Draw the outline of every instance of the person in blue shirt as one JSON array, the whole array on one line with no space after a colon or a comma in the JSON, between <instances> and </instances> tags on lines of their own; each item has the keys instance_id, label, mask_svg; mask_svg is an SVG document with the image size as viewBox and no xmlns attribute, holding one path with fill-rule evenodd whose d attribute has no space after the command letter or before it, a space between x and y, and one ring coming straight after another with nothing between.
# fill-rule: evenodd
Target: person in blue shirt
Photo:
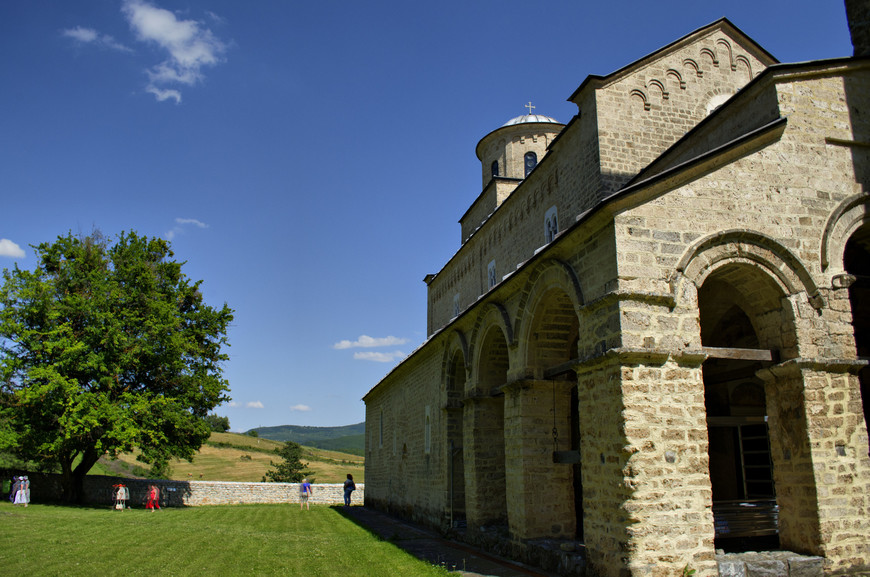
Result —
<instances>
[{"instance_id":1,"label":"person in blue shirt","mask_svg":"<svg viewBox=\"0 0 870 577\"><path fill-rule=\"evenodd\" d=\"M345 506L351 506L351 494L356 488L351 474L347 474L347 478L344 484L344 498Z\"/></svg>"},{"instance_id":2,"label":"person in blue shirt","mask_svg":"<svg viewBox=\"0 0 870 577\"><path fill-rule=\"evenodd\" d=\"M308 482L307 478L304 478L300 487L300 510L302 510L303 506L308 510L310 510L309 498L313 491L311 484Z\"/></svg>"}]
</instances>

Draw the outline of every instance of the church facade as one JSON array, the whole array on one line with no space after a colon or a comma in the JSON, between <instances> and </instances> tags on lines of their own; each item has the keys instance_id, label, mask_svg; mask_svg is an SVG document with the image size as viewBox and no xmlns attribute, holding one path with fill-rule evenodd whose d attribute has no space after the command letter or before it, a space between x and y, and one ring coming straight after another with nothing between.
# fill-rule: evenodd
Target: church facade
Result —
<instances>
[{"instance_id":1,"label":"church facade","mask_svg":"<svg viewBox=\"0 0 870 577\"><path fill-rule=\"evenodd\" d=\"M482 166L482 191L461 218L461 247L437 274L428 275L427 341L366 394L366 503L533 563L535 543L549 543L582 556L587 575L676 575L688 566L701 575L717 575L715 552L780 549L818 557L827 574L870 571L870 461L867 430L870 330L870 59L857 57L783 65L725 18L691 33L607 76L589 76L570 97L579 111L566 125L530 112L485 135L475 150Z\"/></svg>"}]
</instances>

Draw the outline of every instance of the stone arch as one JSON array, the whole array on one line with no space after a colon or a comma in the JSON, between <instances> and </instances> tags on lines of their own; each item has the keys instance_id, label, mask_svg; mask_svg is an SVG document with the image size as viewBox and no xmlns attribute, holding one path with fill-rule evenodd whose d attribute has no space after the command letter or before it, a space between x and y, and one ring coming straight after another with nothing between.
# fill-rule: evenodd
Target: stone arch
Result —
<instances>
[{"instance_id":1,"label":"stone arch","mask_svg":"<svg viewBox=\"0 0 870 577\"><path fill-rule=\"evenodd\" d=\"M705 48L701 48L700 53L701 56L708 56L711 60L711 64L715 67L719 67L719 61L715 51L707 47L703 47Z\"/></svg>"},{"instance_id":2,"label":"stone arch","mask_svg":"<svg viewBox=\"0 0 870 577\"><path fill-rule=\"evenodd\" d=\"M450 403L454 395L458 398L465 394L464 386L466 382L471 361L466 337L463 331L454 330L450 335L444 349L442 360L442 389L447 393L447 403ZM457 379L458 372L461 368L464 373L461 378ZM460 381L463 387L457 386Z\"/></svg>"},{"instance_id":3,"label":"stone arch","mask_svg":"<svg viewBox=\"0 0 870 577\"><path fill-rule=\"evenodd\" d=\"M708 457L717 548L727 548L737 551L780 547L780 528L777 519L792 519L796 511L782 508L775 485L785 494L789 489L788 472L797 471L781 449L782 439L796 433L781 433L782 409L781 392L775 383L761 380L760 373L771 368L780 352L786 358L797 357L798 325L796 304L788 297L804 291L813 293L815 289L802 266L786 249L771 239L750 231L727 231L701 240L686 253L678 266L697 289L697 310L701 344L707 352L719 349L751 349L773 351L766 362L763 356L733 356L710 353L702 368L708 440ZM752 533L741 533L739 527L752 518ZM733 505L737 502L751 503L751 508ZM787 426L795 427L795 419L785 419Z\"/></svg>"},{"instance_id":4,"label":"stone arch","mask_svg":"<svg viewBox=\"0 0 870 577\"><path fill-rule=\"evenodd\" d=\"M450 526L453 527L466 518L466 488L464 454L463 448L465 444L463 402L466 392L468 370L470 362L467 343L463 332L456 330L451 334L445 347L442 365L442 375L446 399L444 404L446 440L448 465L448 480L449 518Z\"/></svg>"},{"instance_id":5,"label":"stone arch","mask_svg":"<svg viewBox=\"0 0 870 577\"><path fill-rule=\"evenodd\" d=\"M695 60L690 58L683 59L683 65L693 70L698 78L703 76L703 72L700 68L698 64Z\"/></svg>"},{"instance_id":6,"label":"stone arch","mask_svg":"<svg viewBox=\"0 0 870 577\"><path fill-rule=\"evenodd\" d=\"M849 197L844 200L832 211L824 228L820 244L820 260L821 268L824 272L833 264L833 271L840 272L844 270L842 259L847 242L854 232L870 221L870 194L860 193Z\"/></svg>"},{"instance_id":7,"label":"stone arch","mask_svg":"<svg viewBox=\"0 0 870 577\"><path fill-rule=\"evenodd\" d=\"M464 398L463 417L463 459L465 470L465 493L467 522L470 530L476 530L486 526L506 526L508 517L506 490L504 388L507 382L511 361L512 330L505 310L500 304L488 304L475 324L470 350L473 358L471 373L472 381Z\"/></svg>"},{"instance_id":8,"label":"stone arch","mask_svg":"<svg viewBox=\"0 0 870 577\"><path fill-rule=\"evenodd\" d=\"M470 365L470 372L474 387L478 387L482 381L481 368L488 360L480 358L488 343L492 344L496 340L504 341L505 354L509 356L505 360L510 364L509 352L515 345L514 329L508 313L501 303L488 303L477 318L472 331L472 336L469 346L470 358L476 359ZM489 391L478 391L477 393L489 394ZM499 331L497 336L493 331Z\"/></svg>"},{"instance_id":9,"label":"stone arch","mask_svg":"<svg viewBox=\"0 0 870 577\"><path fill-rule=\"evenodd\" d=\"M727 40L721 38L716 41L716 46L724 46L726 53L727 51L728 59L732 71L736 70L736 67L734 59L733 52L731 45Z\"/></svg>"},{"instance_id":10,"label":"stone arch","mask_svg":"<svg viewBox=\"0 0 870 577\"><path fill-rule=\"evenodd\" d=\"M738 55L735 59L732 69L736 71L739 65L745 66L747 73L747 81L751 81L753 77L752 67L750 61L746 57L742 55Z\"/></svg>"},{"instance_id":11,"label":"stone arch","mask_svg":"<svg viewBox=\"0 0 870 577\"><path fill-rule=\"evenodd\" d=\"M672 68L667 70L666 77L673 76L677 81L678 85L680 89L685 90L686 88L686 84L681 75L680 72Z\"/></svg>"},{"instance_id":12,"label":"stone arch","mask_svg":"<svg viewBox=\"0 0 870 577\"><path fill-rule=\"evenodd\" d=\"M566 262L555 259L548 259L535 267L530 273L520 299L516 324L519 347L518 358L523 359L527 367L540 379L543 370L547 369L547 358L551 359L550 366L567 361L577 356L576 341L574 348L566 358L561 354L558 362L553 360L553 351L545 355L534 344L543 342L540 337L542 323L563 326L569 310L573 318L570 324L580 326L577 312L584 303L583 295L579 280L573 268ZM557 329L553 334L553 338L563 338L565 330ZM539 334L539 339L533 338L536 330ZM547 299L555 299L552 303ZM575 333L572 338L579 337Z\"/></svg>"},{"instance_id":13,"label":"stone arch","mask_svg":"<svg viewBox=\"0 0 870 577\"><path fill-rule=\"evenodd\" d=\"M854 215L849 226L845 227L849 234L842 250L842 260L838 261L844 273L834 276L832 285L834 289L847 288L847 291L834 290L832 296L843 302L848 295L848 308L851 314L851 332L853 336L855 354L861 362L870 361L870 219L861 214ZM858 384L865 425L870 422L870 365L865 365L858 372ZM867 205L859 204L862 208Z\"/></svg>"},{"instance_id":14,"label":"stone arch","mask_svg":"<svg viewBox=\"0 0 870 577\"><path fill-rule=\"evenodd\" d=\"M810 304L818 310L825 304L812 277L797 257L774 239L754 231L742 229L732 229L701 238L686 251L677 264L676 269L700 288L707 276L724 266L737 263L745 263L765 270L769 275L770 281L778 285L784 295L790 296L806 291ZM779 303L766 303L772 308L777 308Z\"/></svg>"},{"instance_id":15,"label":"stone arch","mask_svg":"<svg viewBox=\"0 0 870 577\"><path fill-rule=\"evenodd\" d=\"M768 396L775 398L775 386L768 390L756 373L772 365L762 361L711 356L704 363L702 368L708 439L708 454L713 514L716 530L716 547L737 550L755 550L778 547L776 465L786 467L787 463L774 459L771 452L771 435L768 425ZM698 288L698 313L702 344L706 347L782 350L794 341L797 330L792 309L783 286L769 269L747 259L734 258L713 261ZM753 534L740 533L739 526L753 518ZM752 510L734 505L735 501L752 503Z\"/></svg>"},{"instance_id":16,"label":"stone arch","mask_svg":"<svg viewBox=\"0 0 870 577\"><path fill-rule=\"evenodd\" d=\"M641 101L643 105L644 110L646 111L650 110L651 106L648 100L647 96L642 90L638 89L632 89L629 94L630 97L638 97Z\"/></svg>"},{"instance_id":17,"label":"stone arch","mask_svg":"<svg viewBox=\"0 0 870 577\"><path fill-rule=\"evenodd\" d=\"M669 97L669 94L664 85L659 79L653 79L647 82L647 88L653 86L657 88L660 92L661 98L666 101Z\"/></svg>"},{"instance_id":18,"label":"stone arch","mask_svg":"<svg viewBox=\"0 0 870 577\"><path fill-rule=\"evenodd\" d=\"M582 466L580 459L580 420L591 408L581 407L577 386L577 376L574 370L580 337L580 320L579 311L584 302L580 283L574 270L568 263L557 259L548 259L531 270L521 296L516 329L518 345L516 358L523 363L525 399L537 397L537 409L526 408L528 419L533 413L537 422L544 414L547 427L551 418L554 448L553 463L537 463L541 480L547 479L557 505L549 512L548 527L561 527L562 532L579 540L583 539L583 499ZM528 431L535 430L541 434L545 424L534 426L528 425Z\"/></svg>"},{"instance_id":19,"label":"stone arch","mask_svg":"<svg viewBox=\"0 0 870 577\"><path fill-rule=\"evenodd\" d=\"M730 99L734 95L733 91L726 87L716 87L706 92L695 108L695 113L700 116L705 117L717 109Z\"/></svg>"}]
</instances>

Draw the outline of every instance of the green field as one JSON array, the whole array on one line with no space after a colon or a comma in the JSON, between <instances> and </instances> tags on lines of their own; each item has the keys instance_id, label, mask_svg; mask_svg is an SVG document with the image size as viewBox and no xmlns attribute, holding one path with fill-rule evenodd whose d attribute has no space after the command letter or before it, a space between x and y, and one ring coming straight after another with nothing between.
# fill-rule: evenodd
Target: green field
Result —
<instances>
[{"instance_id":1,"label":"green field","mask_svg":"<svg viewBox=\"0 0 870 577\"><path fill-rule=\"evenodd\" d=\"M154 513L143 509L116 511L110 509L35 505L24 508L0 501L0 561L5 575L29 575L73 577L158 575L235 576L298 575L308 577L410 575L422 577L447 575L447 571L414 558L391 543L380 539L340 514L340 509L316 505L306 512L293 505L219 506L165 509Z\"/></svg>"}]
</instances>

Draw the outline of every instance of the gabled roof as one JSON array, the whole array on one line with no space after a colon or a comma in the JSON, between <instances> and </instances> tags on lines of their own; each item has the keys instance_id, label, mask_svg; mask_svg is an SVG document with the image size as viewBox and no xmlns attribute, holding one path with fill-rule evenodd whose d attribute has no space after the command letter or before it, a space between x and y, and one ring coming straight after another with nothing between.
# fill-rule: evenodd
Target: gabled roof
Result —
<instances>
[{"instance_id":1,"label":"gabled roof","mask_svg":"<svg viewBox=\"0 0 870 577\"><path fill-rule=\"evenodd\" d=\"M717 30L727 31L731 35L741 40L744 47L754 52L756 57L769 66L780 62L765 49L727 19L723 17L682 37L659 49L605 76L589 75L567 100L577 103L576 99L587 86L601 87L617 81L637 69L647 65L654 61L665 57L669 54Z\"/></svg>"}]
</instances>

